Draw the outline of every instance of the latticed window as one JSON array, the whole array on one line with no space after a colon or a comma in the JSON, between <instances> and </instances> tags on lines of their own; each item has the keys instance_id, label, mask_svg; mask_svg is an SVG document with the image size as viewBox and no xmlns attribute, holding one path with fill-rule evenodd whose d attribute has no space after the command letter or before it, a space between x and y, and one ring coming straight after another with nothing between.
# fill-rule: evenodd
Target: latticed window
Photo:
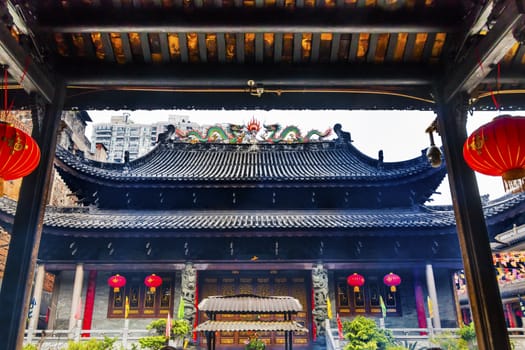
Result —
<instances>
[{"instance_id":1,"label":"latticed window","mask_svg":"<svg viewBox=\"0 0 525 350\"><path fill-rule=\"evenodd\" d=\"M367 275L365 284L359 288L359 291L354 290L354 287L348 285L346 280L347 276L338 276L336 279L336 285L335 292L336 298L337 312L342 315L356 314L371 315L381 315L381 306L380 297L382 297L387 311L387 315L401 315L401 311L399 289L394 292L391 291L389 287L383 284L381 275Z\"/></svg>"},{"instance_id":2,"label":"latticed window","mask_svg":"<svg viewBox=\"0 0 525 350\"><path fill-rule=\"evenodd\" d=\"M162 280L162 285L158 287L153 291L144 284L144 279L147 274L126 275L127 284L117 292L110 287L108 309L108 318L124 318L126 310L126 297L128 302L128 318L149 318L166 317L169 311L172 310L173 302L173 278L168 276L161 276Z\"/></svg>"}]
</instances>

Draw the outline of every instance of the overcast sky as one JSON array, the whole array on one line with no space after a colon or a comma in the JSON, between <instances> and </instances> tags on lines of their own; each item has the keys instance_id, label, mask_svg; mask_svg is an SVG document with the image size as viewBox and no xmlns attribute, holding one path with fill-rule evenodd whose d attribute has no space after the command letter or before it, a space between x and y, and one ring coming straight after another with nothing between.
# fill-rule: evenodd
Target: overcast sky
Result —
<instances>
[{"instance_id":1,"label":"overcast sky","mask_svg":"<svg viewBox=\"0 0 525 350\"><path fill-rule=\"evenodd\" d=\"M350 131L354 146L364 153L371 157L376 158L379 150L384 150L384 162L390 162L404 160L419 156L422 150L428 147L430 143L428 135L425 130L435 118L435 114L431 112L413 111L289 111L285 110L263 111L183 111L160 110L156 111L88 111L94 123L109 122L111 115L121 115L125 112L130 114L130 119L136 123L150 123L158 121L167 121L168 115L187 115L190 121L202 124L213 125L219 123L227 123L246 124L253 118L264 124L280 123L283 127L293 125L299 127L304 134L313 128L322 131L332 127L336 123L341 123L344 131ZM492 200L504 195L502 178L476 174L480 194L489 194ZM467 130L469 134L501 113L495 112L477 112L468 119ZM443 193L434 195L431 204L451 204L448 181L445 180L437 191ZM436 145L441 146L440 136L434 135ZM88 127L87 136L91 138L91 131Z\"/></svg>"}]
</instances>

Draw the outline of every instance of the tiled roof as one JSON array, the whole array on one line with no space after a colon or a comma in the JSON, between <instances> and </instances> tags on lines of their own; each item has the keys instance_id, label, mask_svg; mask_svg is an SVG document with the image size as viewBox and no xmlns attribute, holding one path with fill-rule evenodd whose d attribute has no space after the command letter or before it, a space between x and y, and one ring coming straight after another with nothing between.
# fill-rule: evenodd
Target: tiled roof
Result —
<instances>
[{"instance_id":1,"label":"tiled roof","mask_svg":"<svg viewBox=\"0 0 525 350\"><path fill-rule=\"evenodd\" d=\"M85 207L77 208L64 208L48 207L44 219L44 231L52 232L64 235L81 235L88 230L100 235L124 232L130 235L139 232L142 236L147 229L149 235L167 234L178 234L190 232L194 235L208 235L212 232L262 231L288 231L301 230L304 235L317 230L332 232L351 229L416 228L449 228L455 226L455 216L451 206L432 207L428 206L405 209L375 210L311 210L281 211L273 210L185 211L152 211L98 210ZM525 204L525 194L507 196L484 206L486 221L497 221L513 210L523 211ZM0 218L5 221L12 220L16 210L16 203L2 196L0 200Z\"/></svg>"},{"instance_id":2,"label":"tiled roof","mask_svg":"<svg viewBox=\"0 0 525 350\"><path fill-rule=\"evenodd\" d=\"M267 296L245 295L237 295L233 296L210 296L200 302L198 308L200 311L216 313L281 313L290 312L295 313L303 310L302 306L298 300L292 297L286 296Z\"/></svg>"},{"instance_id":3,"label":"tiled roof","mask_svg":"<svg viewBox=\"0 0 525 350\"><path fill-rule=\"evenodd\" d=\"M419 180L423 177L436 176L443 177L445 173L444 165L439 169L432 168L424 155L407 161L391 163L382 163L361 153L352 144L345 144L335 141L290 144L194 144L177 142L166 144L160 144L148 154L127 164L103 163L80 158L61 148L57 149L58 165L62 172L73 172L90 180L109 183L119 181L118 187L122 187L124 182L168 182L172 185L183 182L219 182L290 181L344 181L363 182L361 186L368 186L383 182L391 182L397 179L404 182L411 182Z\"/></svg>"},{"instance_id":4,"label":"tiled roof","mask_svg":"<svg viewBox=\"0 0 525 350\"><path fill-rule=\"evenodd\" d=\"M284 331L305 332L309 332L306 328L297 322L293 321L266 321L268 322L260 321L206 321L196 327L194 331L223 331L227 332L246 331L253 331L257 332L268 331Z\"/></svg>"}]
</instances>

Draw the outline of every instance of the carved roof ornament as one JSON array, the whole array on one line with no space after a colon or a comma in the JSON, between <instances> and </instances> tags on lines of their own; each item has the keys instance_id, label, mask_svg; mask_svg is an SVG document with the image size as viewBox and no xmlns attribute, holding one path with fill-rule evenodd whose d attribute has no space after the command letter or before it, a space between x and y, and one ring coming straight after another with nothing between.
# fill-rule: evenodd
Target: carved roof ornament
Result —
<instances>
[{"instance_id":1,"label":"carved roof ornament","mask_svg":"<svg viewBox=\"0 0 525 350\"><path fill-rule=\"evenodd\" d=\"M166 143L175 133L174 142L203 143L217 143L240 144L269 143L304 143L318 141L322 141L332 134L332 130L329 128L323 132L313 129L303 134L297 126L288 126L284 127L280 124L261 125L261 122L253 117L246 125L238 124L228 124L227 126L217 125L211 126L202 131L195 130L185 131L179 129L173 130L169 135L165 133L160 135L158 143ZM162 135L164 142L160 141ZM171 124L169 127L175 128Z\"/></svg>"},{"instance_id":2,"label":"carved roof ornament","mask_svg":"<svg viewBox=\"0 0 525 350\"><path fill-rule=\"evenodd\" d=\"M350 132L344 131L342 130L342 126L340 123L336 123L333 128L334 132L337 136L337 141L343 143L347 143L354 142L352 141Z\"/></svg>"}]
</instances>

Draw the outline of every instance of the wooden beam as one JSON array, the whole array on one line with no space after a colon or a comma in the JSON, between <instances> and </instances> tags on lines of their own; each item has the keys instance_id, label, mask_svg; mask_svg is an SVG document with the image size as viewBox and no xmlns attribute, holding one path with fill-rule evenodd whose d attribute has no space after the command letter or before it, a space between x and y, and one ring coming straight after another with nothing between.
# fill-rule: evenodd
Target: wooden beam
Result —
<instances>
[{"instance_id":1,"label":"wooden beam","mask_svg":"<svg viewBox=\"0 0 525 350\"><path fill-rule=\"evenodd\" d=\"M457 230L468 288L468 295L480 350L511 350L499 289L496 277L487 229L482 209L481 201L474 173L467 165L463 159L462 150L463 144L467 137L466 130L466 124L468 109L468 96L458 95L452 100L438 105L438 129L442 137L449 180L457 226Z\"/></svg>"},{"instance_id":2,"label":"wooden beam","mask_svg":"<svg viewBox=\"0 0 525 350\"><path fill-rule=\"evenodd\" d=\"M354 9L344 8L305 8L298 7L292 12L283 8L258 8L254 11L247 11L243 8L196 8L191 14L182 9L150 8L143 8L138 11L128 10L125 16L115 16L110 12L103 12L91 9L70 9L66 14L60 7L52 11L44 7L39 14L39 27L41 31L68 33L114 32L118 33L125 32L151 33L158 32L199 32L204 33L217 32L236 33L240 32L321 33L331 32L344 33L385 33L456 32L461 24L461 13L453 8L437 8L419 13L415 17L413 12L403 9L391 11L367 7Z\"/></svg>"},{"instance_id":3,"label":"wooden beam","mask_svg":"<svg viewBox=\"0 0 525 350\"><path fill-rule=\"evenodd\" d=\"M480 41L461 56L461 62L453 62L453 71L445 76L446 82L444 85L443 94L444 102L448 102L456 95L462 92L471 93L500 61L516 42L513 31L518 23L525 17L523 0L506 0L501 5L503 9L496 21L486 36L480 39Z\"/></svg>"},{"instance_id":4,"label":"wooden beam","mask_svg":"<svg viewBox=\"0 0 525 350\"><path fill-rule=\"evenodd\" d=\"M40 242L46 202L51 180L51 173L55 156L57 132L61 116L65 93L64 84L57 84L56 92L52 105L44 105L44 112L35 107L33 113L43 115L33 116L34 124L33 134L39 145L42 153L39 165L35 171L23 179L20 191L16 214L12 231L9 252L6 263L4 279L0 295L0 326L3 331L0 334L0 348L10 350L21 349L24 337L25 324L34 273ZM41 124L42 130L38 129Z\"/></svg>"},{"instance_id":5,"label":"wooden beam","mask_svg":"<svg viewBox=\"0 0 525 350\"><path fill-rule=\"evenodd\" d=\"M217 70L215 66L200 66L174 65L157 66L135 65L105 66L101 63L68 66L64 64L58 64L69 86L102 86L107 87L111 86L188 87L213 88L241 86L246 87L246 81L251 79L269 86L290 87L309 87L394 86L418 86L423 85L430 86L438 72L436 68L423 64L415 64L409 67L401 65L367 65L319 64L307 66L300 65L285 67L277 65L267 66L263 71L257 64L233 65L227 66ZM242 35L237 35L237 60L241 62L244 58L244 40ZM300 51L300 39L296 42ZM279 53L277 49L275 54L279 57Z\"/></svg>"},{"instance_id":6,"label":"wooden beam","mask_svg":"<svg viewBox=\"0 0 525 350\"><path fill-rule=\"evenodd\" d=\"M65 108L92 109L145 109L149 110L168 109L195 109L199 110L216 109L229 109L236 110L259 109L265 110L278 109L290 110L303 109L321 110L330 109L338 109L359 110L371 108L389 110L432 110L435 106L424 99L429 97L431 90L421 86L416 91L410 90L402 91L417 98L407 98L382 94L366 94L365 89L356 89L357 92L346 92L342 88L340 92L332 92L337 88L330 88L325 92L311 92L307 89L297 88L292 93L282 89L268 89L265 84L265 92L260 98L252 96L247 92L247 88L229 89L223 92L217 89L204 90L192 89L188 92L181 92L171 88L149 89L132 89L107 87L88 89L78 89L70 88L66 101ZM243 86L247 86L245 81Z\"/></svg>"}]
</instances>

